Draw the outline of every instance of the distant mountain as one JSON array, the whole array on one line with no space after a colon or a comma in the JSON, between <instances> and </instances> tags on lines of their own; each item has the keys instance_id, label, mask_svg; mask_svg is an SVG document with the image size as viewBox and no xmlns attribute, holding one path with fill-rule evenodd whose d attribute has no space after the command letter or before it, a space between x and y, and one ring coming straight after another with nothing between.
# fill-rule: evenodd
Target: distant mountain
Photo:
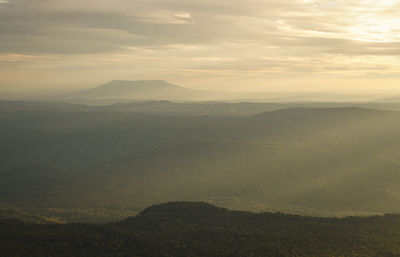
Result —
<instances>
[{"instance_id":1,"label":"distant mountain","mask_svg":"<svg viewBox=\"0 0 400 257\"><path fill-rule=\"evenodd\" d=\"M376 100L379 102L386 103L399 103L400 101L400 95L393 95L393 96L380 99Z\"/></svg>"},{"instance_id":2,"label":"distant mountain","mask_svg":"<svg viewBox=\"0 0 400 257\"><path fill-rule=\"evenodd\" d=\"M64 223L64 222L60 220L55 218L51 218L35 214L30 213L8 204L0 203L0 220L17 220L21 222L29 223L42 224L57 224Z\"/></svg>"},{"instance_id":3,"label":"distant mountain","mask_svg":"<svg viewBox=\"0 0 400 257\"><path fill-rule=\"evenodd\" d=\"M396 111L400 111L400 103L345 103L323 102L293 102L287 103L265 102L233 102L211 101L186 101L152 100L146 101L124 100L120 102L116 99L104 100L72 100L71 103L56 101L53 99L50 101L22 101L0 100L0 112L13 112L52 111L69 112L73 111L94 112L104 111L111 112L128 112L175 116L181 115L186 116L251 116L271 111L292 108L314 109L343 108L351 106L368 109L389 110Z\"/></svg>"},{"instance_id":4,"label":"distant mountain","mask_svg":"<svg viewBox=\"0 0 400 257\"><path fill-rule=\"evenodd\" d=\"M115 80L106 84L87 90L71 94L66 97L68 99L89 99L87 100L96 99L134 99L139 100L143 99L158 100L167 100L190 99L200 98L208 93L206 92L188 89L160 80L141 80L135 81Z\"/></svg>"},{"instance_id":5,"label":"distant mountain","mask_svg":"<svg viewBox=\"0 0 400 257\"><path fill-rule=\"evenodd\" d=\"M9 100L17 98L17 94L14 94L10 92L6 91L0 90L0 100Z\"/></svg>"},{"instance_id":6,"label":"distant mountain","mask_svg":"<svg viewBox=\"0 0 400 257\"><path fill-rule=\"evenodd\" d=\"M22 112L45 111L59 111L63 112L70 111L88 111L89 107L84 105L78 104L72 104L60 102L42 101L16 101L0 100L0 112Z\"/></svg>"}]
</instances>

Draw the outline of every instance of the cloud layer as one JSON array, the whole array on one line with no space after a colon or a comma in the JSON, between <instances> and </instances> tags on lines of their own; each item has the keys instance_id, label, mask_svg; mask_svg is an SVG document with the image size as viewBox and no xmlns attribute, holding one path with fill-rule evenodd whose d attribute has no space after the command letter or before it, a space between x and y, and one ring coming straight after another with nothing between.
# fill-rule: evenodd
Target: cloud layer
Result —
<instances>
[{"instance_id":1,"label":"cloud layer","mask_svg":"<svg viewBox=\"0 0 400 257\"><path fill-rule=\"evenodd\" d=\"M333 0L329 1L307 0L236 0L219 2L208 0L70 0L0 0L0 85L16 85L22 89L26 84L64 86L94 84L113 79L166 79L174 82L199 88L232 89L274 90L285 89L297 90L344 89L348 88L365 89L371 88L394 89L400 73L400 20L399 16L400 4L394 0L377 1Z\"/></svg>"}]
</instances>

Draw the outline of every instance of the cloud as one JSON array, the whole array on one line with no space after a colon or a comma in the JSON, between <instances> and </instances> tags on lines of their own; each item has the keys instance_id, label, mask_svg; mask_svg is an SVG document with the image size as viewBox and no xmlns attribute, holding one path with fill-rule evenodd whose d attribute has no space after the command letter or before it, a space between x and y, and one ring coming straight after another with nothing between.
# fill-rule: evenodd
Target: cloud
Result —
<instances>
[{"instance_id":1,"label":"cloud","mask_svg":"<svg viewBox=\"0 0 400 257\"><path fill-rule=\"evenodd\" d=\"M208 0L204 1L122 1L84 1L37 0L33 2L25 0L15 0L6 4L7 7L0 10L0 28L4 34L0 47L4 51L13 51L45 53L56 50L60 53L105 52L116 50L124 47L159 46L174 44L216 44L228 41L254 41L273 46L278 44L288 47L314 47L316 54L324 48L329 52L349 53L354 50L354 54L367 54L374 53L391 55L397 52L397 47L393 43L397 42L400 29L400 19L387 16L386 11L392 8L394 1L380 1L374 5L365 1L361 4L355 1L304 1L290 0L283 3L278 1L234 0L227 3L216 3ZM375 42L382 49L390 45L387 50L375 51L367 44L360 44L356 42ZM62 45L58 41L64 41L66 37L75 43ZM20 41L14 49L10 47L10 42ZM71 34L71 31L84 32ZM60 47L49 46L55 43ZM51 30L58 27L58 32ZM128 38L127 33L134 36ZM119 30L120 36L115 35ZM101 41L105 43L93 44Z\"/></svg>"},{"instance_id":2,"label":"cloud","mask_svg":"<svg viewBox=\"0 0 400 257\"><path fill-rule=\"evenodd\" d=\"M141 14L137 14L133 16L136 21L138 21L148 23L170 24L187 24L191 22L192 17L189 13L185 12L178 13L169 11L156 11L158 12L145 13Z\"/></svg>"},{"instance_id":3,"label":"cloud","mask_svg":"<svg viewBox=\"0 0 400 257\"><path fill-rule=\"evenodd\" d=\"M40 66L42 77L45 69L61 71L85 63L79 70L90 72L90 76L100 76L103 80L106 69L110 79L140 74L141 78L161 75L179 82L179 76L191 77L190 72L208 71L214 75L242 71L251 74L273 74L277 76L319 76L323 74L336 74L340 76L358 74L398 72L399 63L396 59L400 54L400 19L398 15L400 4L393 0L374 1L312 0L233 0L229 1L161 0L34 0L0 0L0 52L3 68L8 65L36 72Z\"/></svg>"}]
</instances>

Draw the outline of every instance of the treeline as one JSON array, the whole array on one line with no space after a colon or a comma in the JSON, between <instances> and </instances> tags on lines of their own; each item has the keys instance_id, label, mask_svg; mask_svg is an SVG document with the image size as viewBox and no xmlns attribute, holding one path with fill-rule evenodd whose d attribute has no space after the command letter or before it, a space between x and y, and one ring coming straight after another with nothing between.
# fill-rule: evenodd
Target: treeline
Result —
<instances>
[{"instance_id":1,"label":"treeline","mask_svg":"<svg viewBox=\"0 0 400 257\"><path fill-rule=\"evenodd\" d=\"M54 257L63 256L172 256L302 256L351 256L367 257L372 256L400 256L400 215L390 215L367 217L325 218L308 217L278 213L268 213L256 214L247 212L231 211L203 203L174 202L151 207L136 216L119 222L102 225L84 224L38 224L26 223L10 219L2 219L0 223L0 252L8 257L25 256L50 256Z\"/></svg>"},{"instance_id":2,"label":"treeline","mask_svg":"<svg viewBox=\"0 0 400 257\"><path fill-rule=\"evenodd\" d=\"M7 203L0 203L0 219L12 219L22 221L26 223L37 223L41 224L56 223L103 223L119 221L131 216L135 216L140 210L133 208L121 208L117 209L107 208L38 208L26 206L25 208Z\"/></svg>"}]
</instances>

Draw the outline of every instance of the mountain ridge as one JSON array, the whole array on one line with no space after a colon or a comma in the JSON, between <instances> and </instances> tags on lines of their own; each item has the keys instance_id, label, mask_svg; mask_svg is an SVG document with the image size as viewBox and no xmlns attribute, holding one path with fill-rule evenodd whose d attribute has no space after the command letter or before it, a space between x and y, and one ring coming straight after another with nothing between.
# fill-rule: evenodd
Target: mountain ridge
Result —
<instances>
[{"instance_id":1,"label":"mountain ridge","mask_svg":"<svg viewBox=\"0 0 400 257\"><path fill-rule=\"evenodd\" d=\"M193 98L195 93L198 94L197 90L188 89L174 84L169 83L163 80L113 80L105 84L89 89L70 94L65 98L76 99L144 99L150 100L159 99L157 100Z\"/></svg>"},{"instance_id":2,"label":"mountain ridge","mask_svg":"<svg viewBox=\"0 0 400 257\"><path fill-rule=\"evenodd\" d=\"M48 224L39 220L26 221L35 223L20 222L14 219L0 219L0 252L9 257L26 256L39 257L52 255L56 257L81 256L112 256L125 257L129 256L148 257L211 257L218 256L225 257L254 256L277 257L301 256L308 257L320 256L324 257L339 256L360 257L358 256L391 257L399 256L400 236L400 216L391 214L379 216L335 218L325 218L274 213L256 213L230 210L221 208L202 202L171 202L150 207L137 216L118 222L102 224L79 223L57 224Z\"/></svg>"}]
</instances>

